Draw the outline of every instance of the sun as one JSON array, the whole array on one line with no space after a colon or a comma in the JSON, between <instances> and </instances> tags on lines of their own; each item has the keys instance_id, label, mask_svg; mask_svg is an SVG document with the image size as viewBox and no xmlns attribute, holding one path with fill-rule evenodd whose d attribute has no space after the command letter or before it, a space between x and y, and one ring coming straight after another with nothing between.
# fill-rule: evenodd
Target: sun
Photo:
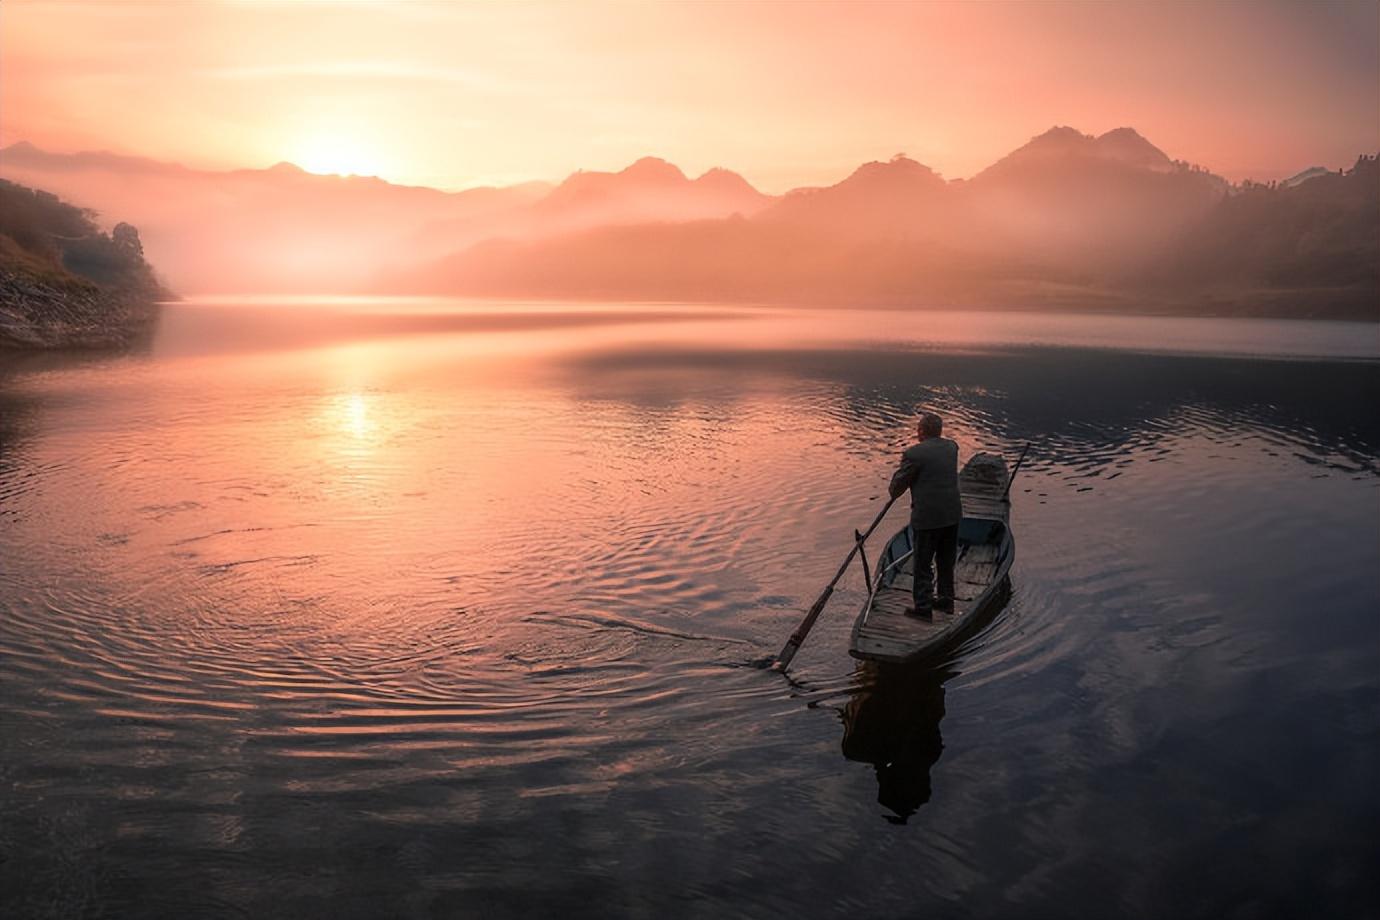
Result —
<instances>
[{"instance_id":1,"label":"sun","mask_svg":"<svg viewBox=\"0 0 1380 920\"><path fill-rule=\"evenodd\" d=\"M308 172L326 174L377 176L383 171L379 156L367 143L344 135L315 134L304 138L295 145L290 160Z\"/></svg>"}]
</instances>

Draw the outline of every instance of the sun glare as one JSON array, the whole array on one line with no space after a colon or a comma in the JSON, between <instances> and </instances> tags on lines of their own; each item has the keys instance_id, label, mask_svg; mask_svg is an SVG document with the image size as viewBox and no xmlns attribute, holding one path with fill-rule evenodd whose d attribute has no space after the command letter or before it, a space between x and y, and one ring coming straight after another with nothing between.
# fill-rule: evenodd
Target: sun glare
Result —
<instances>
[{"instance_id":1,"label":"sun glare","mask_svg":"<svg viewBox=\"0 0 1380 920\"><path fill-rule=\"evenodd\" d=\"M363 393L353 393L343 398L339 404L338 409L342 427L357 439L363 439L372 433L374 425L370 415L370 404L368 398Z\"/></svg>"},{"instance_id":2,"label":"sun glare","mask_svg":"<svg viewBox=\"0 0 1380 920\"><path fill-rule=\"evenodd\" d=\"M289 159L306 171L319 174L375 176L381 173L380 163L376 154L365 145L354 139L335 135L316 135L303 139L294 149Z\"/></svg>"}]
</instances>

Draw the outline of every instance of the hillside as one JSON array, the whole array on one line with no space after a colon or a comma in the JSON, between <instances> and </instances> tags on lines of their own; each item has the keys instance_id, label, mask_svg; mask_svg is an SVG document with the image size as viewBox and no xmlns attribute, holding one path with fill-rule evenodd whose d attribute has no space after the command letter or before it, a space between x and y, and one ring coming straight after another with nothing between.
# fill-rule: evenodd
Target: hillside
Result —
<instances>
[{"instance_id":1,"label":"hillside","mask_svg":"<svg viewBox=\"0 0 1380 920\"><path fill-rule=\"evenodd\" d=\"M1351 290L1380 291L1380 163L1375 156L1361 156L1350 170L1334 172L1308 170L1313 174L1300 182L1298 177L1276 185L1248 184L1224 201L1186 234L1150 276L1164 285L1237 285L1260 289L1305 290L1318 292L1320 296Z\"/></svg>"},{"instance_id":2,"label":"hillside","mask_svg":"<svg viewBox=\"0 0 1380 920\"><path fill-rule=\"evenodd\" d=\"M152 322L156 301L166 295L145 259L137 229L126 223L117 224L109 235L96 227L91 214L62 201L52 194L0 180L0 347L88 347L126 343Z\"/></svg>"}]
</instances>

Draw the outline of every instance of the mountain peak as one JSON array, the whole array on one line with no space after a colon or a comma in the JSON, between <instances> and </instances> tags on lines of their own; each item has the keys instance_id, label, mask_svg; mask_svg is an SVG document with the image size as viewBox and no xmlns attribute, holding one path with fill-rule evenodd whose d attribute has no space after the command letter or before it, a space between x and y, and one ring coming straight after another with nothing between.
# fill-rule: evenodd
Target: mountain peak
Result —
<instances>
[{"instance_id":1,"label":"mountain peak","mask_svg":"<svg viewBox=\"0 0 1380 920\"><path fill-rule=\"evenodd\" d=\"M1174 167L1171 159L1131 127L1118 127L1099 136L1084 134L1073 127L1055 126L1031 140L980 174L988 176L1007 173L1024 165L1044 168L1056 164L1091 160L1110 161L1137 169L1168 173Z\"/></svg>"},{"instance_id":2,"label":"mountain peak","mask_svg":"<svg viewBox=\"0 0 1380 920\"><path fill-rule=\"evenodd\" d=\"M25 154L42 152L37 146L26 140L20 140L6 147L0 148L0 154L15 153Z\"/></svg>"},{"instance_id":3,"label":"mountain peak","mask_svg":"<svg viewBox=\"0 0 1380 920\"><path fill-rule=\"evenodd\" d=\"M652 220L701 219L756 212L769 199L736 174L724 169L713 169L692 182L676 165L656 157L644 157L618 172L576 172L533 206L536 211L548 215L561 213L568 229L574 222L588 224L596 219L624 223Z\"/></svg>"},{"instance_id":4,"label":"mountain peak","mask_svg":"<svg viewBox=\"0 0 1380 920\"><path fill-rule=\"evenodd\" d=\"M712 167L694 180L694 184L718 191L751 194L760 194L743 176L731 170L720 167Z\"/></svg>"},{"instance_id":5,"label":"mountain peak","mask_svg":"<svg viewBox=\"0 0 1380 920\"><path fill-rule=\"evenodd\" d=\"M676 166L660 158L648 156L639 159L619 173L627 177L649 182L682 182L688 180L683 172Z\"/></svg>"},{"instance_id":6,"label":"mountain peak","mask_svg":"<svg viewBox=\"0 0 1380 920\"><path fill-rule=\"evenodd\" d=\"M794 189L777 202L769 212L774 220L802 220L808 225L829 227L831 233L842 228L869 235L913 226L935 207L944 205L948 183L926 166L902 154L885 161L872 161L862 164L843 180L831 186Z\"/></svg>"},{"instance_id":7,"label":"mountain peak","mask_svg":"<svg viewBox=\"0 0 1380 920\"><path fill-rule=\"evenodd\" d=\"M702 180L713 181L724 179L743 179L738 173L723 167L716 166L709 169L699 176L696 181Z\"/></svg>"},{"instance_id":8,"label":"mountain peak","mask_svg":"<svg viewBox=\"0 0 1380 920\"><path fill-rule=\"evenodd\" d=\"M906 179L926 181L932 178L940 178L930 168L903 154L899 154L886 161L870 161L859 166L845 181L861 180Z\"/></svg>"},{"instance_id":9,"label":"mountain peak","mask_svg":"<svg viewBox=\"0 0 1380 920\"><path fill-rule=\"evenodd\" d=\"M1062 156L1072 154L1089 154L1096 139L1092 136L1086 135L1074 128L1066 126L1055 126L1033 138L1010 154L1001 162L1039 157Z\"/></svg>"},{"instance_id":10,"label":"mountain peak","mask_svg":"<svg viewBox=\"0 0 1380 920\"><path fill-rule=\"evenodd\" d=\"M1107 132L1095 139L1095 149L1100 155L1120 160L1132 165L1163 171L1172 167L1172 162L1166 154L1132 128L1128 127L1120 127Z\"/></svg>"},{"instance_id":11,"label":"mountain peak","mask_svg":"<svg viewBox=\"0 0 1380 920\"><path fill-rule=\"evenodd\" d=\"M1092 136L1084 134L1080 131L1070 126L1053 126L1046 131L1034 138L1027 145L1039 142L1051 142L1076 143L1092 139Z\"/></svg>"}]
</instances>

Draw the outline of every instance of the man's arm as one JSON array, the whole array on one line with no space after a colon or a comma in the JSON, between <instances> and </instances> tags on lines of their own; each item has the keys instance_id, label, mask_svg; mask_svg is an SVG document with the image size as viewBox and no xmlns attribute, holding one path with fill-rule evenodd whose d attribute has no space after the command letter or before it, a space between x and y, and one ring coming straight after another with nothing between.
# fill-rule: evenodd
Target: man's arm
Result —
<instances>
[{"instance_id":1,"label":"man's arm","mask_svg":"<svg viewBox=\"0 0 1380 920\"><path fill-rule=\"evenodd\" d=\"M911 486L917 471L917 465L903 452L900 464L893 474L889 484L889 494L892 499L897 498Z\"/></svg>"}]
</instances>

